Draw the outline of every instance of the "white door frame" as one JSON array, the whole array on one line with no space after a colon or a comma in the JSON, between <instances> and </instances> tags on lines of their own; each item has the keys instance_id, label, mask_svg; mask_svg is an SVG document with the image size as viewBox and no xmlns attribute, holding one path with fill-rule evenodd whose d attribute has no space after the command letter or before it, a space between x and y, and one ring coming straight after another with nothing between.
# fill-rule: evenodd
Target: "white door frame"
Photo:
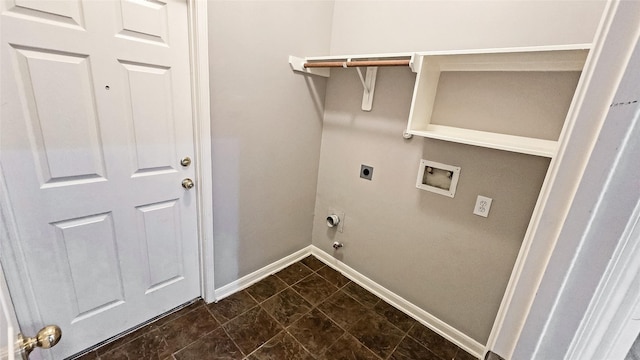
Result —
<instances>
[{"instance_id":1,"label":"white door frame","mask_svg":"<svg viewBox=\"0 0 640 360\"><path fill-rule=\"evenodd\" d=\"M640 203L639 203L625 232L605 274L579 330L577 331L566 358L571 360L588 359L624 359L634 341L640 332Z\"/></svg>"},{"instance_id":2,"label":"white door frame","mask_svg":"<svg viewBox=\"0 0 640 360\"><path fill-rule=\"evenodd\" d=\"M549 312L557 306L558 292L565 284L566 274L572 271L575 256L581 245L579 241L590 226L589 219L574 219L572 224L566 222L573 206L588 209L598 198L598 193L577 192L589 160L593 161L593 151L606 119L607 114L635 46L638 28L638 13L636 4L619 0L609 0L606 7L576 94L560 139L558 155L553 159L537 205L488 341L486 348L507 359L511 359L516 349L520 351L531 346L529 357L537 351L537 343L552 316ZM557 242L563 232L565 234L562 243ZM601 166L611 166L610 162ZM563 294L569 298L572 294Z\"/></svg>"},{"instance_id":3,"label":"white door frame","mask_svg":"<svg viewBox=\"0 0 640 360\"><path fill-rule=\"evenodd\" d=\"M192 99L195 159L194 163L197 192L197 210L201 295L207 303L215 301L214 266L213 216L211 166L212 157L211 150L209 95L207 0L185 0L188 7L188 17ZM13 270L3 273L12 291L12 298L17 299L25 299L24 303L13 301L16 313L21 321L21 330L28 334L35 334L42 325L42 317L37 311L32 290L28 284L22 283L18 274L27 273L24 261L21 257L21 245L18 240L15 221L7 196L3 195L8 193L1 162L0 165L0 251L3 268Z\"/></svg>"},{"instance_id":4,"label":"white door frame","mask_svg":"<svg viewBox=\"0 0 640 360\"><path fill-rule=\"evenodd\" d=\"M196 184L198 189L197 198L198 233L200 249L201 286L201 295L207 303L215 302L214 269L213 209L212 178L212 154L209 85L208 25L207 18L207 0L187 0L188 8L189 39L191 68L192 99L195 158Z\"/></svg>"}]
</instances>

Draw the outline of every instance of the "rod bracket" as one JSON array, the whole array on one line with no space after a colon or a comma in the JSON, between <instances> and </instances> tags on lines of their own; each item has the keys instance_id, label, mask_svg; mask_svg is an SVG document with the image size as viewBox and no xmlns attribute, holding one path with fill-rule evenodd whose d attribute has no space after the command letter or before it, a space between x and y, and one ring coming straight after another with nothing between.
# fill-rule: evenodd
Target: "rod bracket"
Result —
<instances>
[{"instance_id":1,"label":"rod bracket","mask_svg":"<svg viewBox=\"0 0 640 360\"><path fill-rule=\"evenodd\" d=\"M422 64L420 60L420 58L417 53L413 53L415 54L412 54L408 64L413 73L418 73Z\"/></svg>"},{"instance_id":2,"label":"rod bracket","mask_svg":"<svg viewBox=\"0 0 640 360\"><path fill-rule=\"evenodd\" d=\"M306 59L304 58L293 56L289 56L289 64L293 71L299 72L307 74L320 76L323 77L330 77L330 68L305 68L304 64L306 63Z\"/></svg>"}]
</instances>

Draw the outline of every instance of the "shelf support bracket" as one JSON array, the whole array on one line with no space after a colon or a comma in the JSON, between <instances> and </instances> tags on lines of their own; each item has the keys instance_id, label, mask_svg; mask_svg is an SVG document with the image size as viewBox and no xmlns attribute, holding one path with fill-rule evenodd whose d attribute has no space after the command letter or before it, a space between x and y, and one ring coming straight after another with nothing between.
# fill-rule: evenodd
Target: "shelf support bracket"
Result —
<instances>
[{"instance_id":1,"label":"shelf support bracket","mask_svg":"<svg viewBox=\"0 0 640 360\"><path fill-rule=\"evenodd\" d=\"M366 73L364 74L360 67L356 67L357 72L363 87L362 111L371 111L372 107L378 66L371 66L366 68ZM289 63L292 69L297 72L325 77L329 77L330 73L328 68L311 67L307 68L305 67L306 59L301 57L289 56ZM351 59L347 59L342 66L346 68Z\"/></svg>"},{"instance_id":2,"label":"shelf support bracket","mask_svg":"<svg viewBox=\"0 0 640 360\"><path fill-rule=\"evenodd\" d=\"M363 86L365 92L369 91L370 90L366 83L366 81L363 75L361 68L356 68L357 71L361 82Z\"/></svg>"},{"instance_id":3,"label":"shelf support bracket","mask_svg":"<svg viewBox=\"0 0 640 360\"><path fill-rule=\"evenodd\" d=\"M361 69L357 67L357 71L364 90L363 94L362 107L362 111L371 111L374 95L376 79L378 67L366 67L366 74L363 76Z\"/></svg>"}]
</instances>

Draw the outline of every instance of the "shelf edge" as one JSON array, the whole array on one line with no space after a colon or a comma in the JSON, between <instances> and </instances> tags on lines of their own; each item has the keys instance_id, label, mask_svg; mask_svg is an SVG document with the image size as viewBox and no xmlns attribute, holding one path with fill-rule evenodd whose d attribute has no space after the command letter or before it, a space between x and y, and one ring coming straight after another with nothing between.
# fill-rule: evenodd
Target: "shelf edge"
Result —
<instances>
[{"instance_id":1,"label":"shelf edge","mask_svg":"<svg viewBox=\"0 0 640 360\"><path fill-rule=\"evenodd\" d=\"M459 128L436 125L430 125L427 130L415 130L409 129L407 132L413 135L440 140L500 150L550 158L555 155L557 148L557 141L540 139L511 135ZM524 146L520 144L527 144L528 142L529 146Z\"/></svg>"}]
</instances>

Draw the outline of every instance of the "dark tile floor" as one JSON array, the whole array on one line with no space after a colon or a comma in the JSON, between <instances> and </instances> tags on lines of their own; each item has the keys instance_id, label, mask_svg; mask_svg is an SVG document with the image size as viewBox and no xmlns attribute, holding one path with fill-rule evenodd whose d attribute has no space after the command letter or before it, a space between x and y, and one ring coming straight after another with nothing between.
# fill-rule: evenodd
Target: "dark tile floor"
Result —
<instances>
[{"instance_id":1,"label":"dark tile floor","mask_svg":"<svg viewBox=\"0 0 640 360\"><path fill-rule=\"evenodd\" d=\"M421 360L470 360L475 358L359 286L313 257L310 256L247 288L216 303L207 305L201 300L132 333L85 355L80 359L118 360L123 359L183 360L190 359L287 360L295 359L348 360Z\"/></svg>"}]
</instances>

